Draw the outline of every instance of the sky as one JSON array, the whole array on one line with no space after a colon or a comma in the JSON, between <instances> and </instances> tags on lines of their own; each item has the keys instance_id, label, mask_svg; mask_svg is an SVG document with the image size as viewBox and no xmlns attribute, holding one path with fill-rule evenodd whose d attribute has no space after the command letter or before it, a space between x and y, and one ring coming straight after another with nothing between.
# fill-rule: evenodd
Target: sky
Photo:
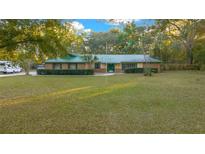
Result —
<instances>
[{"instance_id":1,"label":"sky","mask_svg":"<svg viewBox=\"0 0 205 154\"><path fill-rule=\"evenodd\" d=\"M88 31L89 33L89 31L100 32L104 32L108 31L113 28L119 27L123 26L118 23L109 23L102 20L96 19L77 19L73 20L73 26L77 28L76 29ZM128 19L120 20L122 19L118 19L116 20L120 22L122 21L126 23L128 21L133 21L135 22L137 26L142 26L146 24L147 25L152 25L154 24L154 20L152 19Z\"/></svg>"}]
</instances>

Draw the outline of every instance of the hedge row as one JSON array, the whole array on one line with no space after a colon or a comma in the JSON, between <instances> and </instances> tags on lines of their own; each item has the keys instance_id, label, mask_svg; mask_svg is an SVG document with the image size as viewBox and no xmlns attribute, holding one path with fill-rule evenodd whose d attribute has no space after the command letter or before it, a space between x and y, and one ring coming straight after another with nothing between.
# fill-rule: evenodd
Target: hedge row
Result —
<instances>
[{"instance_id":1,"label":"hedge row","mask_svg":"<svg viewBox=\"0 0 205 154\"><path fill-rule=\"evenodd\" d=\"M125 69L125 73L144 73L146 70L143 68L128 68L130 69ZM151 72L156 73L158 73L158 69L156 68L151 68Z\"/></svg>"},{"instance_id":2,"label":"hedge row","mask_svg":"<svg viewBox=\"0 0 205 154\"><path fill-rule=\"evenodd\" d=\"M171 70L200 70L200 65L194 64L161 64L161 70L166 70L164 71Z\"/></svg>"},{"instance_id":3,"label":"hedge row","mask_svg":"<svg viewBox=\"0 0 205 154\"><path fill-rule=\"evenodd\" d=\"M38 69L37 72L38 75L92 75L94 74L94 70L93 69L79 70L54 70L42 69Z\"/></svg>"}]
</instances>

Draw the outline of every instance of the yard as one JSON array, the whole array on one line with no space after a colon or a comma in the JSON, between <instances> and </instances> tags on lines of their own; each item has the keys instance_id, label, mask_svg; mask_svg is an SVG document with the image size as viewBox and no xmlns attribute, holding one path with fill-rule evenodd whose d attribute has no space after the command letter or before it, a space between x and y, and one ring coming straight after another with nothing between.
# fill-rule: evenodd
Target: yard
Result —
<instances>
[{"instance_id":1,"label":"yard","mask_svg":"<svg viewBox=\"0 0 205 154\"><path fill-rule=\"evenodd\" d=\"M205 72L193 71L175 71L155 74L151 77L145 77L141 74L126 74L111 76L21 76L0 78L0 133L205 133Z\"/></svg>"}]
</instances>

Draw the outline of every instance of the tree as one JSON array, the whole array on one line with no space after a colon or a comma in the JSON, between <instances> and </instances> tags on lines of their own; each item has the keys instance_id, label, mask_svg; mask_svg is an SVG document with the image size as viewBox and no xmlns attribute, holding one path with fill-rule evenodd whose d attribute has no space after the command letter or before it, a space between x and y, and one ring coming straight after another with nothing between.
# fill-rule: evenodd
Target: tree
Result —
<instances>
[{"instance_id":1,"label":"tree","mask_svg":"<svg viewBox=\"0 0 205 154\"><path fill-rule=\"evenodd\" d=\"M84 54L83 57L84 60L91 64L92 64L98 60L98 59L94 54L94 56L91 54Z\"/></svg>"},{"instance_id":2,"label":"tree","mask_svg":"<svg viewBox=\"0 0 205 154\"><path fill-rule=\"evenodd\" d=\"M56 57L64 55L69 52L68 47L72 44L80 44L82 39L69 29L71 29L71 25L68 23L62 23L61 20L26 20L21 19L19 20L0 20L0 51L8 52L13 52L20 56L19 57L19 60L28 59L24 61L28 62L26 63L33 61L37 59L43 61L48 57ZM25 68L27 75L29 70L29 69ZM24 57L23 59L20 57Z\"/></svg>"},{"instance_id":3,"label":"tree","mask_svg":"<svg viewBox=\"0 0 205 154\"><path fill-rule=\"evenodd\" d=\"M180 41L184 47L185 50L187 55L187 63L192 64L193 62L193 49L195 41L197 38L198 37L197 32L197 28L200 20L192 20L188 19L184 20L172 20L168 19L166 20L157 20L158 28L160 28L160 30L166 33L170 38L171 39L176 41Z\"/></svg>"},{"instance_id":4,"label":"tree","mask_svg":"<svg viewBox=\"0 0 205 154\"><path fill-rule=\"evenodd\" d=\"M186 62L186 57L183 46L180 41L179 41L175 39L170 38L170 37L167 33L160 31L161 30L155 27L152 29L154 30L153 39L153 49L149 51L153 52L151 54L155 57L157 57L165 63L172 63L177 62L184 63L185 60Z\"/></svg>"},{"instance_id":5,"label":"tree","mask_svg":"<svg viewBox=\"0 0 205 154\"><path fill-rule=\"evenodd\" d=\"M138 29L135 23L133 22L129 23L127 23L123 29L122 33L120 33L119 40L120 40L119 49L121 52L129 54L127 53L139 53L140 51L139 46L138 42L139 44L139 35L140 37L138 30Z\"/></svg>"},{"instance_id":6,"label":"tree","mask_svg":"<svg viewBox=\"0 0 205 154\"><path fill-rule=\"evenodd\" d=\"M87 42L86 46L89 47L90 51L96 54L105 54L107 49L108 53L119 53L118 44L119 30L115 29L111 29L110 31L106 32L95 32L91 33L91 34Z\"/></svg>"}]
</instances>

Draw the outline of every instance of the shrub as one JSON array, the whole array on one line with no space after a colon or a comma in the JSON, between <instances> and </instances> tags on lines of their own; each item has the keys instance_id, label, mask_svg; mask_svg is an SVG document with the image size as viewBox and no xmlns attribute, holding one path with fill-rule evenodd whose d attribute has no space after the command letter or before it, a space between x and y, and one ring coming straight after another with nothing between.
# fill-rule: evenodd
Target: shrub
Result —
<instances>
[{"instance_id":1,"label":"shrub","mask_svg":"<svg viewBox=\"0 0 205 154\"><path fill-rule=\"evenodd\" d=\"M127 73L145 73L149 72L152 73L150 72L157 73L158 73L158 69L156 68L145 68L147 69L141 68L128 68L127 70L126 68L124 72Z\"/></svg>"},{"instance_id":2,"label":"shrub","mask_svg":"<svg viewBox=\"0 0 205 154\"><path fill-rule=\"evenodd\" d=\"M142 68L128 68L127 70L126 68L124 72L127 73L143 73L144 71L144 69Z\"/></svg>"},{"instance_id":3,"label":"shrub","mask_svg":"<svg viewBox=\"0 0 205 154\"><path fill-rule=\"evenodd\" d=\"M151 72L156 73L158 73L158 68L151 68Z\"/></svg>"},{"instance_id":4,"label":"shrub","mask_svg":"<svg viewBox=\"0 0 205 154\"><path fill-rule=\"evenodd\" d=\"M94 70L93 69L79 70L54 70L42 69L38 69L37 72L38 75L92 75L94 74Z\"/></svg>"},{"instance_id":5,"label":"shrub","mask_svg":"<svg viewBox=\"0 0 205 154\"><path fill-rule=\"evenodd\" d=\"M152 69L150 68L144 68L144 76L151 76L152 74Z\"/></svg>"},{"instance_id":6,"label":"shrub","mask_svg":"<svg viewBox=\"0 0 205 154\"><path fill-rule=\"evenodd\" d=\"M200 70L200 66L197 64L161 64L161 70L166 70L164 71L171 70Z\"/></svg>"}]
</instances>

